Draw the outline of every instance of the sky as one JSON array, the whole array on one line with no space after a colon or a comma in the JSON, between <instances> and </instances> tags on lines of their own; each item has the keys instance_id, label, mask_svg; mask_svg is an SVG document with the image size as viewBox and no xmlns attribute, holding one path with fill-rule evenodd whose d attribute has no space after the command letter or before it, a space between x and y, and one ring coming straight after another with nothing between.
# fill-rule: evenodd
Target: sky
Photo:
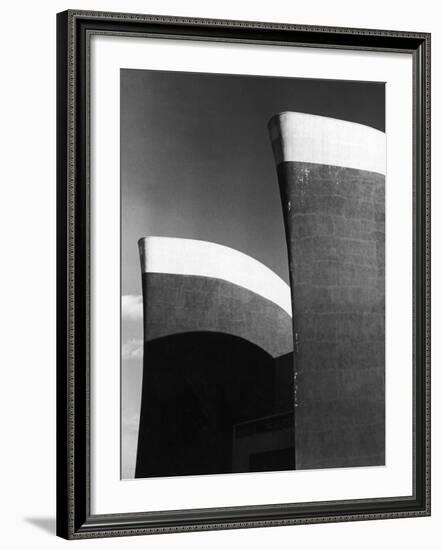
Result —
<instances>
[{"instance_id":1,"label":"sky","mask_svg":"<svg viewBox=\"0 0 442 550\"><path fill-rule=\"evenodd\" d=\"M171 236L201 239L225 245L245 253L262 262L288 283L287 254L277 178L267 126L269 119L276 113L289 110L332 117L365 124L385 132L385 87L383 83L216 74L122 69L120 73L121 99L121 259L122 321L122 478L133 478L142 372L142 319L141 276L137 242L141 236Z\"/></svg>"}]
</instances>

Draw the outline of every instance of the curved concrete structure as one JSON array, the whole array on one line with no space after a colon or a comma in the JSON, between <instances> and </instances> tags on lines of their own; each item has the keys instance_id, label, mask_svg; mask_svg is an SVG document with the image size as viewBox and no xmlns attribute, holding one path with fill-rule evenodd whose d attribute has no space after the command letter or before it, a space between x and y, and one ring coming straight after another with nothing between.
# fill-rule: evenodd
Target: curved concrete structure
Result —
<instances>
[{"instance_id":1,"label":"curved concrete structure","mask_svg":"<svg viewBox=\"0 0 442 550\"><path fill-rule=\"evenodd\" d=\"M384 289L385 261L384 256L385 220L385 134L369 127L345 121L299 113L284 112L271 118L269 127L278 175L289 256L293 309L293 322L297 344L295 353L296 391L295 443L297 468L346 467L385 464L384 376L385 302Z\"/></svg>"},{"instance_id":2,"label":"curved concrete structure","mask_svg":"<svg viewBox=\"0 0 442 550\"><path fill-rule=\"evenodd\" d=\"M294 467L294 408L293 337L289 286L263 264L240 252L218 244L196 240L160 237L147 237L139 240L143 293L144 341L144 362L142 396L136 470L136 477L200 474L273 469L289 469ZM260 434L244 437L244 430L236 430L236 425L276 415L286 414L285 426L278 426L272 438Z\"/></svg>"},{"instance_id":3,"label":"curved concrete structure","mask_svg":"<svg viewBox=\"0 0 442 550\"><path fill-rule=\"evenodd\" d=\"M293 340L291 324L291 308L290 287L279 277L260 262L236 250L215 243L181 238L147 237L139 240L140 255L143 281L144 311L144 340L150 340L168 335L202 330L220 332L238 336L259 346L275 358L293 351Z\"/></svg>"},{"instance_id":4,"label":"curved concrete structure","mask_svg":"<svg viewBox=\"0 0 442 550\"><path fill-rule=\"evenodd\" d=\"M386 144L385 133L361 124L320 116L294 112L283 112L274 116L269 122L269 131L276 164L284 162L301 162L343 167L366 171L374 172L385 175L386 165Z\"/></svg>"},{"instance_id":5,"label":"curved concrete structure","mask_svg":"<svg viewBox=\"0 0 442 550\"><path fill-rule=\"evenodd\" d=\"M240 286L274 303L291 316L291 306L290 287L277 275L262 263L239 251L226 246L211 242L193 239L151 236L139 239L139 247L142 273L165 273L186 276L196 276L222 280L226 282Z\"/></svg>"}]
</instances>

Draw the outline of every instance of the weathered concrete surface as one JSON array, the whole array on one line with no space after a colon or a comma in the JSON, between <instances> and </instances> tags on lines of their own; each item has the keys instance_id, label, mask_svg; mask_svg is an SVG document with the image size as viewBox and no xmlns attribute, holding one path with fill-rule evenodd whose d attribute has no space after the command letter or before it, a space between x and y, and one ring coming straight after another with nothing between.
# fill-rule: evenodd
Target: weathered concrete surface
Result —
<instances>
[{"instance_id":1,"label":"weathered concrete surface","mask_svg":"<svg viewBox=\"0 0 442 550\"><path fill-rule=\"evenodd\" d=\"M293 310L293 322L297 345L295 353L296 389L295 441L297 469L381 465L385 463L385 225L385 176L377 172L311 162L284 161L279 145L278 174L289 255ZM327 147L326 136L320 135L316 147L321 155ZM285 132L288 139L297 128L273 131L276 140ZM296 152L291 148L291 158L295 158Z\"/></svg>"},{"instance_id":2,"label":"weathered concrete surface","mask_svg":"<svg viewBox=\"0 0 442 550\"><path fill-rule=\"evenodd\" d=\"M296 446L296 468L342 467L383 464L385 459L384 392L384 342L385 338L384 303L384 176L351 169L301 163L281 163L278 169L290 257L290 268L293 297L294 325L298 343L295 368L297 373Z\"/></svg>"},{"instance_id":3,"label":"weathered concrete surface","mask_svg":"<svg viewBox=\"0 0 442 550\"><path fill-rule=\"evenodd\" d=\"M292 318L286 311L273 302L243 287L220 279L190 275L146 272L142 274L144 314L144 359L141 410L135 477L168 476L293 469L294 393ZM276 428L274 433L257 434L241 440L239 449L234 443L235 425L284 412L288 418L284 429Z\"/></svg>"},{"instance_id":4,"label":"weathered concrete surface","mask_svg":"<svg viewBox=\"0 0 442 550\"><path fill-rule=\"evenodd\" d=\"M174 334L199 330L219 332L238 336L257 345L274 357L286 354L293 350L292 318L276 304L245 288L220 279L187 275L179 275L164 273L146 273L142 275L144 307L144 339L147 341Z\"/></svg>"}]
</instances>

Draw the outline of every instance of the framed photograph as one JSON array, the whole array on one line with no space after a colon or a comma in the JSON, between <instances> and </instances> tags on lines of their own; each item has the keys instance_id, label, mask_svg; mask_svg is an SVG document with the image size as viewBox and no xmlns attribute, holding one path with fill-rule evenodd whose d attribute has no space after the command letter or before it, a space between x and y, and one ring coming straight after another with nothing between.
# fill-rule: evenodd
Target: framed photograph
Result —
<instances>
[{"instance_id":1,"label":"framed photograph","mask_svg":"<svg viewBox=\"0 0 442 550\"><path fill-rule=\"evenodd\" d=\"M430 512L430 35L418 33L78 11L57 14L58 331L57 432L57 534L68 539L422 516Z\"/></svg>"}]
</instances>

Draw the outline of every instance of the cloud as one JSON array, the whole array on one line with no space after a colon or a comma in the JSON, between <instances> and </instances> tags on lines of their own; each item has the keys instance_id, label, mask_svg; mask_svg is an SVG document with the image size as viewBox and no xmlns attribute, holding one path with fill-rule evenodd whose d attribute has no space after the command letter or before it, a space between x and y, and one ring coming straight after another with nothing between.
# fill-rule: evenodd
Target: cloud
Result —
<instances>
[{"instance_id":1,"label":"cloud","mask_svg":"<svg viewBox=\"0 0 442 550\"><path fill-rule=\"evenodd\" d=\"M123 409L121 418L122 422L122 431L123 435L134 433L138 434L140 413L140 409L129 408L127 409Z\"/></svg>"},{"instance_id":2,"label":"cloud","mask_svg":"<svg viewBox=\"0 0 442 550\"><path fill-rule=\"evenodd\" d=\"M139 410L123 410L122 415L122 424L121 441L122 445L121 450L122 451L121 456L122 461L121 468L121 475L122 479L133 479L135 476L135 469L137 449L139 425Z\"/></svg>"},{"instance_id":3,"label":"cloud","mask_svg":"<svg viewBox=\"0 0 442 550\"><path fill-rule=\"evenodd\" d=\"M126 320L141 320L143 316L143 312L142 295L122 295L122 318Z\"/></svg>"},{"instance_id":4,"label":"cloud","mask_svg":"<svg viewBox=\"0 0 442 550\"><path fill-rule=\"evenodd\" d=\"M141 359L143 356L143 341L140 339L130 339L122 345L122 358L127 360L128 359Z\"/></svg>"}]
</instances>

